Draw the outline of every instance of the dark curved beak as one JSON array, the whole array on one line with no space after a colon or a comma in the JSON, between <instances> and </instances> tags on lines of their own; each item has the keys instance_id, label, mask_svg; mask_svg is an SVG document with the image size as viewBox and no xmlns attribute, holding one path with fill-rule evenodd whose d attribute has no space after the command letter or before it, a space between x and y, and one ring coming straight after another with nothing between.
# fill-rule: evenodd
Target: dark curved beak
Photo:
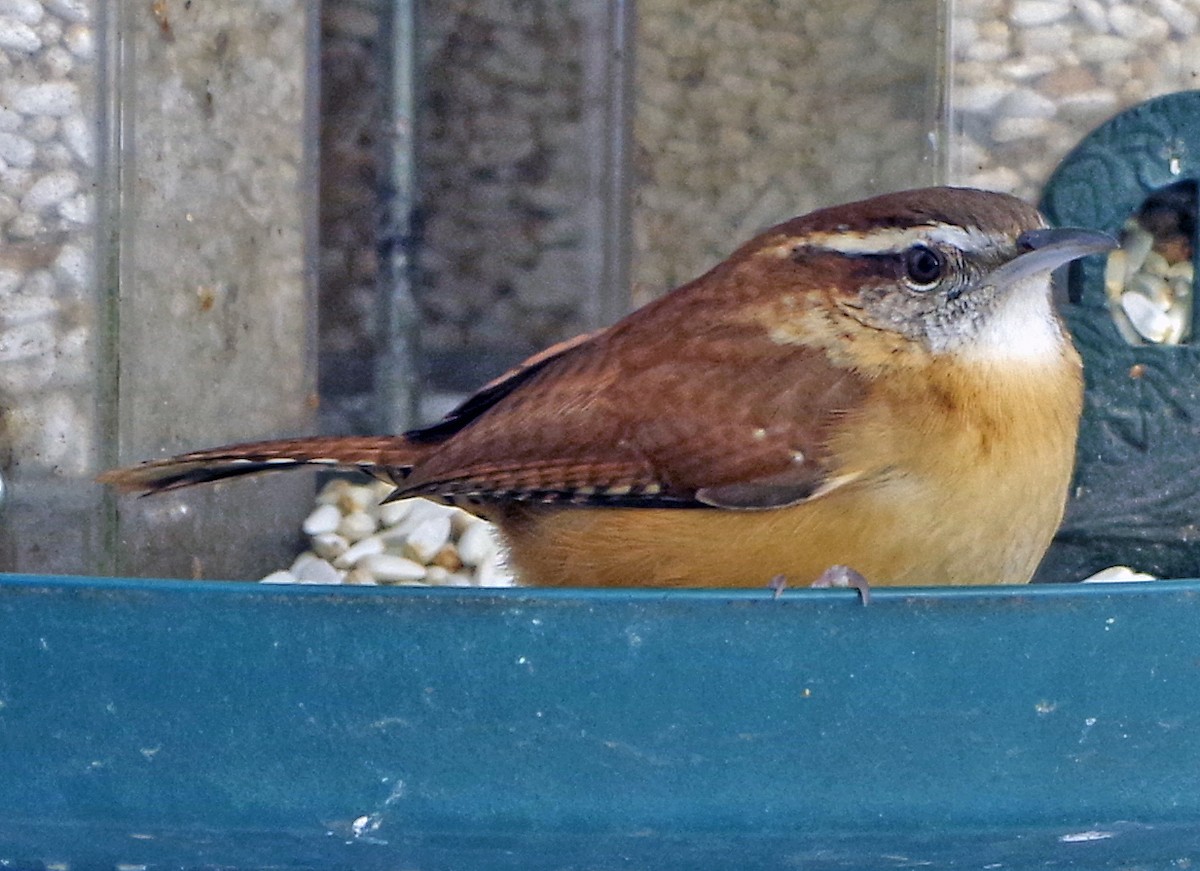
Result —
<instances>
[{"instance_id":1,"label":"dark curved beak","mask_svg":"<svg viewBox=\"0 0 1200 871\"><path fill-rule=\"evenodd\" d=\"M1109 251L1118 247L1118 242L1108 234L1091 230L1075 228L1045 228L1023 232L1017 239L1018 255L992 272L988 279L997 284L1011 284L1041 273L1050 272L1067 263L1091 254Z\"/></svg>"}]
</instances>

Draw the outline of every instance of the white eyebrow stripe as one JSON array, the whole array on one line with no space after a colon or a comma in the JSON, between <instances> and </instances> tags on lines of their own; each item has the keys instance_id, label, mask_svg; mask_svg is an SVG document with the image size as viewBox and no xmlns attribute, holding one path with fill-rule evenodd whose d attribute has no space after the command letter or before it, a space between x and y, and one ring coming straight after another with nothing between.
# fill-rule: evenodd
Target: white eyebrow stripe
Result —
<instances>
[{"instance_id":1,"label":"white eyebrow stripe","mask_svg":"<svg viewBox=\"0 0 1200 871\"><path fill-rule=\"evenodd\" d=\"M845 254L879 254L898 253L918 244L946 244L967 252L980 251L995 245L995 239L977 229L939 223L920 226L887 228L862 232L817 232L789 240L792 248L810 248Z\"/></svg>"}]
</instances>

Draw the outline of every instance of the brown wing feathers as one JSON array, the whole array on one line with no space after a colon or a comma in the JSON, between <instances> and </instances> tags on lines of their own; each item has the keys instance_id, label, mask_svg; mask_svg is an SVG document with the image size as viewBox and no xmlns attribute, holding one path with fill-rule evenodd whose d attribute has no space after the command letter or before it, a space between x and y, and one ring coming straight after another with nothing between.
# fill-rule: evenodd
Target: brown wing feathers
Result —
<instances>
[{"instance_id":1,"label":"brown wing feathers","mask_svg":"<svg viewBox=\"0 0 1200 871\"><path fill-rule=\"evenodd\" d=\"M828 480L824 440L831 414L857 393L858 382L843 372L825 372L821 383L778 383L722 360L698 359L685 366L654 366L619 372L612 361L621 357L584 345L519 370L473 397L438 425L403 436L299 438L243 444L185 454L103 474L99 479L126 491L160 492L233 477L306 465L362 471L398 485L393 497L421 495L468 502L540 502L606 506L770 508L802 501ZM718 402L704 384L715 377L736 388ZM782 357L799 351L779 350L778 372L793 370Z\"/></svg>"}]
</instances>

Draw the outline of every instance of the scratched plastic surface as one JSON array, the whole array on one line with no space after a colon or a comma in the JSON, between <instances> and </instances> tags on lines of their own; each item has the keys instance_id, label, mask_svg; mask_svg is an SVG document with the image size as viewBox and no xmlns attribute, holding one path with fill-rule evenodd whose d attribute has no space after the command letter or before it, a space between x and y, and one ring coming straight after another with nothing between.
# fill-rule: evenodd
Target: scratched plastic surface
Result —
<instances>
[{"instance_id":1,"label":"scratched plastic surface","mask_svg":"<svg viewBox=\"0 0 1200 871\"><path fill-rule=\"evenodd\" d=\"M1184 867L1200 850L1200 582L943 590L877 590L868 608L848 591L627 592L356 589L0 576L0 867L8 869L222 868L353 869L804 869Z\"/></svg>"}]
</instances>

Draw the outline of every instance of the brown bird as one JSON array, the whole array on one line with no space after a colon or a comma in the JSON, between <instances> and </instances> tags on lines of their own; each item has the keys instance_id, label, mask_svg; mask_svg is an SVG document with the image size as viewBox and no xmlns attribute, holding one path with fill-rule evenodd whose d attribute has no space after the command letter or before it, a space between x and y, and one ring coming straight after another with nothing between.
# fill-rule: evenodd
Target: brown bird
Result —
<instances>
[{"instance_id":1,"label":"brown bird","mask_svg":"<svg viewBox=\"0 0 1200 871\"><path fill-rule=\"evenodd\" d=\"M399 436L303 438L234 445L107 472L100 479L126 490L156 492L244 474L309 464L361 469L396 484L392 498L423 496L456 504L498 523L523 583L552 586L761 586L780 574L793 584L811 583L833 565L848 564L878 584L991 584L1028 582L1061 519L1072 469L1082 390L1080 361L1050 302L1051 271L1065 262L1115 246L1107 236L1084 230L1048 229L1035 209L1010 196L967 189L937 188L889 194L808 214L768 229L704 275L603 330L551 347L481 389L438 423Z\"/></svg>"}]
</instances>

